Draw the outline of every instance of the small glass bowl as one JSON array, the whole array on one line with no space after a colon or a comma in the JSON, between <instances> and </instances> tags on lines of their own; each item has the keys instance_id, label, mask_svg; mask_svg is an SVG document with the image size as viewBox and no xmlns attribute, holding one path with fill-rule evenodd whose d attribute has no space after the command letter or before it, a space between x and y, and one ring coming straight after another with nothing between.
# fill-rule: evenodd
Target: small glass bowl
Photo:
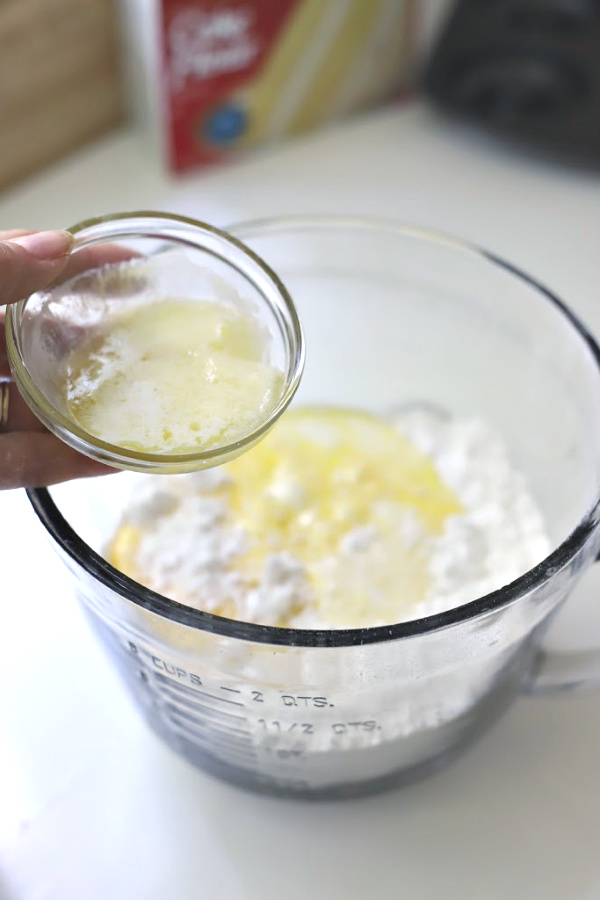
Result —
<instances>
[{"instance_id":1,"label":"small glass bowl","mask_svg":"<svg viewBox=\"0 0 600 900\"><path fill-rule=\"evenodd\" d=\"M304 339L294 304L284 285L266 263L234 237L202 222L170 214L154 212L117 213L88 220L68 229L76 238L67 268L58 283L11 306L7 312L6 333L8 355L15 383L31 409L51 432L83 454L117 468L156 473L188 472L220 464L244 452L264 437L289 404L298 387L304 365ZM108 443L87 432L71 415L66 404L63 376L65 360L90 329L99 326L115 306L138 298L145 293L154 296L169 295L188 300L224 302L252 311L267 335L268 361L283 373L283 385L276 403L249 433L243 433L234 442L188 453L149 453ZM110 271L120 273L121 269L100 267L135 258L135 264L113 279Z\"/></svg>"}]
</instances>

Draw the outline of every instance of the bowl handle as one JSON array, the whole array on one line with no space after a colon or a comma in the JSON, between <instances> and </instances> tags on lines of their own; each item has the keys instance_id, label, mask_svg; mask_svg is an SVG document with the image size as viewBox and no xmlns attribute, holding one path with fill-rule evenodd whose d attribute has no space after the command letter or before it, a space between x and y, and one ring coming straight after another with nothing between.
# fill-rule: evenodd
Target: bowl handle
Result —
<instances>
[{"instance_id":1,"label":"bowl handle","mask_svg":"<svg viewBox=\"0 0 600 900\"><path fill-rule=\"evenodd\" d=\"M537 652L530 670L523 682L522 689L524 693L531 695L539 695L563 692L589 688L600 688L600 650L591 650L567 652L562 652L547 650L540 648Z\"/></svg>"}]
</instances>

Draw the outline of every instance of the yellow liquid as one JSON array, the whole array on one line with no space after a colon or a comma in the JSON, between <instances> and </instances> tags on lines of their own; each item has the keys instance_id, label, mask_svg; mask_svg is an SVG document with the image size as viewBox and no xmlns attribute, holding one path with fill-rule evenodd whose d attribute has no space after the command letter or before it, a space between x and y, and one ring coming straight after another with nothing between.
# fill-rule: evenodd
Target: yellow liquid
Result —
<instances>
[{"instance_id":1,"label":"yellow liquid","mask_svg":"<svg viewBox=\"0 0 600 900\"><path fill-rule=\"evenodd\" d=\"M229 567L241 574L249 592L260 586L267 559L274 554L289 553L305 567L310 591L307 600L276 623L285 627L298 622L297 617L307 613L335 627L363 627L402 620L412 605L424 600L428 585L427 559L423 550L426 539L442 532L447 518L463 511L457 496L443 483L430 461L388 422L366 413L337 409L319 408L289 411L262 443L223 467L231 479L197 500L216 495L226 501L227 514L226 527L241 526L248 537L247 548ZM136 553L143 532L125 520L111 545L109 559L116 567L153 588L140 568ZM175 575L169 594L180 601L203 609L202 597L182 595ZM348 540L357 529L365 529L372 542L348 552ZM233 598L224 598L217 613L236 618L243 618ZM406 523L415 535L407 538Z\"/></svg>"},{"instance_id":2,"label":"yellow liquid","mask_svg":"<svg viewBox=\"0 0 600 900\"><path fill-rule=\"evenodd\" d=\"M69 358L66 371L66 402L72 418L91 434L108 443L140 452L174 454L192 453L228 444L253 431L268 415L280 398L283 388L283 374L265 360L265 337L257 321L250 315L236 308L203 301L165 299L118 312Z\"/></svg>"}]
</instances>

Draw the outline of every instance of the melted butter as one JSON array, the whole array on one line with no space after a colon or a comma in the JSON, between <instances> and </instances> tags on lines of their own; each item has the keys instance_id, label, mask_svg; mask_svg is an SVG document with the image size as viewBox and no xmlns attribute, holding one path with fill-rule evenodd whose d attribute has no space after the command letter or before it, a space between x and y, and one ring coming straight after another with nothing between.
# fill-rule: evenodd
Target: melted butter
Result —
<instances>
[{"instance_id":1,"label":"melted butter","mask_svg":"<svg viewBox=\"0 0 600 900\"><path fill-rule=\"evenodd\" d=\"M266 418L281 396L283 385L282 373L264 360L265 338L256 319L236 308L203 301L166 299L119 311L69 358L66 371L66 400L71 416L88 432L108 443L141 452L179 454L192 453L228 444L249 433Z\"/></svg>"},{"instance_id":2,"label":"melted butter","mask_svg":"<svg viewBox=\"0 0 600 900\"><path fill-rule=\"evenodd\" d=\"M243 525L252 542L252 548L240 562L239 567L257 577L269 552L288 552L305 564L313 590L313 607L323 619L336 625L359 627L398 620L398 612L424 599L428 583L427 562L421 546L425 537L441 533L447 518L463 509L454 492L443 483L430 461L388 422L367 413L330 408L296 410L287 414L260 446L226 466L233 479L230 500L233 520ZM347 538L359 528L366 538L366 546L353 549Z\"/></svg>"},{"instance_id":3,"label":"melted butter","mask_svg":"<svg viewBox=\"0 0 600 900\"><path fill-rule=\"evenodd\" d=\"M369 414L343 409L311 408L288 412L266 438L253 449L223 467L231 478L215 492L227 503L227 527L242 526L248 538L247 549L232 563L251 589L259 584L267 560L274 554L289 553L304 566L310 595L277 623L284 627L298 622L297 616L317 617L335 627L362 627L401 620L408 608L424 599L428 585L427 557L423 547L428 538L441 533L448 517L463 511L456 494L443 483L431 462L389 423ZM115 536L110 553L111 563L146 584L136 565L136 549L142 532L125 523ZM237 617L230 598L224 598L219 614ZM197 607L199 597L190 604Z\"/></svg>"}]
</instances>

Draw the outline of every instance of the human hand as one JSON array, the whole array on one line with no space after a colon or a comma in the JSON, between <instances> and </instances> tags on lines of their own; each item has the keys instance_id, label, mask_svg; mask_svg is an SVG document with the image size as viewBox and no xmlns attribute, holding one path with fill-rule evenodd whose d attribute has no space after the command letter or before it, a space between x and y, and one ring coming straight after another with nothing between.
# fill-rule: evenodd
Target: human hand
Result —
<instances>
[{"instance_id":1,"label":"human hand","mask_svg":"<svg viewBox=\"0 0 600 900\"><path fill-rule=\"evenodd\" d=\"M0 319L0 489L44 486L72 479L109 473L116 471L78 453L49 432L31 411L10 379L11 375L7 356L3 313ZM12 303L46 287L60 276L69 274L69 257L73 240L70 234L58 231L37 233L20 230L0 231L0 304Z\"/></svg>"}]
</instances>

